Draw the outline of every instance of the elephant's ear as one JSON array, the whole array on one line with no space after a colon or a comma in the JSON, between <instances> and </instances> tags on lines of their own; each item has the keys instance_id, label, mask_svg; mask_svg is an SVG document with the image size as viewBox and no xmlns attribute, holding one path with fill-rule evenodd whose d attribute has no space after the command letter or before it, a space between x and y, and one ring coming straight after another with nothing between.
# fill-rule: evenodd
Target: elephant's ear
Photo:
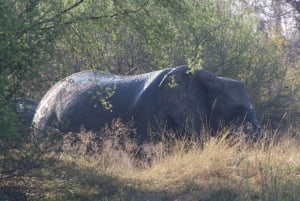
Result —
<instances>
[{"instance_id":1,"label":"elephant's ear","mask_svg":"<svg viewBox=\"0 0 300 201\"><path fill-rule=\"evenodd\" d=\"M205 70L201 69L194 72L195 78L199 84L205 88L205 89L211 91L209 92L216 91L217 91L222 88L222 84L218 78L218 77L211 73Z\"/></svg>"},{"instance_id":2,"label":"elephant's ear","mask_svg":"<svg viewBox=\"0 0 300 201\"><path fill-rule=\"evenodd\" d=\"M191 75L188 71L188 66L182 66L175 68L168 72L164 77L161 82L159 86L159 98L161 107L171 120L176 123L178 128L183 128L186 124L189 118L194 118L195 110L196 106L199 102L199 99L197 103L195 87L193 87L193 79L191 78L195 75Z\"/></svg>"},{"instance_id":3,"label":"elephant's ear","mask_svg":"<svg viewBox=\"0 0 300 201\"><path fill-rule=\"evenodd\" d=\"M162 89L163 89L168 86L169 88L182 87L184 87L181 85L184 85L188 74L187 75L188 70L188 66L180 66L171 70L164 76L159 85L159 88ZM178 85L180 84L181 86Z\"/></svg>"}]
</instances>

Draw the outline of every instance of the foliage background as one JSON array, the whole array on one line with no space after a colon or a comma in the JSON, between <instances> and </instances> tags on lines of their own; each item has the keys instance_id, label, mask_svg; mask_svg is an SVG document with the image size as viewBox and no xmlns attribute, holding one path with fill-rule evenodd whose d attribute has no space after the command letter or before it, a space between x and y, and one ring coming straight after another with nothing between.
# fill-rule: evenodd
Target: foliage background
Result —
<instances>
[{"instance_id":1,"label":"foliage background","mask_svg":"<svg viewBox=\"0 0 300 201\"><path fill-rule=\"evenodd\" d=\"M60 79L72 73L87 69L95 69L120 74L136 74L179 65L188 64L194 68L205 68L221 76L235 78L245 82L251 99L255 106L259 117L266 124L276 127L282 124L283 119L290 123L297 123L299 111L299 56L294 53L298 51L297 40L283 34L275 25L267 30L261 28L261 22L258 16L256 7L243 1L217 0L170 1L166 0L127 0L123 1L113 0L100 1L92 0L49 0L45 1L37 0L1 0L0 35L0 109L1 117L0 122L1 131L0 138L4 140L10 140L20 135L20 131L17 116L13 114L15 110L15 99L24 98L32 99L38 102L49 87Z\"/></svg>"}]
</instances>

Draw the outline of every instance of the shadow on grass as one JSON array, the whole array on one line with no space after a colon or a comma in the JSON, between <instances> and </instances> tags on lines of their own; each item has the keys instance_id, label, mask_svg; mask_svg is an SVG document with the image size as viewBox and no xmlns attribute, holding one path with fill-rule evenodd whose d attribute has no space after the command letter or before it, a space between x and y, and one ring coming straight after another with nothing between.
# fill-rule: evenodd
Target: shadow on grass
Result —
<instances>
[{"instance_id":1,"label":"shadow on grass","mask_svg":"<svg viewBox=\"0 0 300 201\"><path fill-rule=\"evenodd\" d=\"M123 181L120 179L110 175L100 174L91 168L80 168L73 163L68 164L60 162L56 167L52 168L46 170L47 178L40 186L41 188L36 192L32 191L31 194L32 199L38 198L40 200L72 200L76 201L87 200L120 200L127 199L126 197L136 192L136 190L131 186L129 182Z\"/></svg>"},{"instance_id":2,"label":"shadow on grass","mask_svg":"<svg viewBox=\"0 0 300 201\"><path fill-rule=\"evenodd\" d=\"M213 185L210 189L188 180L182 182L185 184L181 189L169 189L168 187L156 190L150 190L143 187L140 180L132 180L108 174L97 171L94 168L80 167L73 162L60 161L50 167L46 167L34 170L26 176L22 178L18 185L22 186L22 193L19 191L13 191L13 188L6 192L6 197L1 197L0 200L5 200L9 201L16 200L20 200L18 196L13 192L18 192L18 195L22 196L22 201L30 200L51 201L66 201L70 200L75 201L109 201L120 201L124 200L137 201L191 201L196 200L206 201L210 200L214 201L221 200L236 200L238 194L232 189L228 188L216 189ZM21 178L15 178L18 180Z\"/></svg>"},{"instance_id":3,"label":"shadow on grass","mask_svg":"<svg viewBox=\"0 0 300 201\"><path fill-rule=\"evenodd\" d=\"M139 188L137 182L124 179L108 174L97 173L94 168L79 167L74 163L68 163L60 161L52 167L43 168L42 170L33 171L30 176L24 177L23 180L26 180L27 186L24 190L27 195L27 200L63 201L68 200L80 201L119 200L166 200L166 192L147 192ZM144 195L147 199L143 199ZM154 199L148 199L152 197Z\"/></svg>"},{"instance_id":4,"label":"shadow on grass","mask_svg":"<svg viewBox=\"0 0 300 201\"><path fill-rule=\"evenodd\" d=\"M0 201L27 201L27 199L26 195L22 190L17 187L10 186L8 187L0 187Z\"/></svg>"},{"instance_id":5,"label":"shadow on grass","mask_svg":"<svg viewBox=\"0 0 300 201\"><path fill-rule=\"evenodd\" d=\"M265 186L250 187L245 177L240 180L235 179L231 180L227 177L211 175L211 177L199 178L192 177L181 180L176 185L170 184L170 187L165 185L156 185L162 187L155 187L157 181L147 180L147 184L143 185L143 179L140 180L136 175L133 179L127 179L133 177L126 177L106 172L102 172L94 164L90 167L77 162L73 160L61 160L53 161L53 160L48 163L44 163L43 167L33 169L27 174L21 177L12 178L11 180L0 183L0 201L11 201L15 200L26 201L33 201L37 200L42 201L66 201L70 200L77 201L109 201L124 201L128 200L133 201L225 201L237 200L242 201L244 200L253 201L259 200L264 201L270 200L277 201L286 200L293 201L300 200L300 184L297 179L280 181L280 178L276 179L276 183L272 180ZM84 162L88 163L88 159Z\"/></svg>"},{"instance_id":6,"label":"shadow on grass","mask_svg":"<svg viewBox=\"0 0 300 201\"><path fill-rule=\"evenodd\" d=\"M186 179L174 188L164 187L147 189L146 185L141 184L142 180L137 179L132 180L111 174L102 172L93 167L82 167L74 162L58 161L38 169L34 169L27 175L20 178L15 178L16 182L8 181L7 184L17 184L21 187L15 188L7 188L2 185L0 189L0 201L5 201L20 200L24 201L28 200L53 201L66 201L70 200L77 201L108 201L120 201L124 200L137 201L204 201L254 200L275 200L273 201L285 200L294 201L299 200L300 196L298 193L300 188L300 184L294 181L284 181L279 184L277 192L273 192L274 189L257 189L248 188L233 181L225 181L226 178L208 178L207 181L194 182L194 178ZM154 185L156 181L147 181Z\"/></svg>"},{"instance_id":7,"label":"shadow on grass","mask_svg":"<svg viewBox=\"0 0 300 201\"><path fill-rule=\"evenodd\" d=\"M38 170L43 172L43 176L39 173L34 173L28 178L28 181L37 180L28 185L27 196L28 200L62 201L72 200L75 201L124 201L176 201L212 201L247 200L257 200L258 196L254 192L249 192L252 197L248 199L244 199L243 195L240 194L235 187L226 186L225 182L213 184L205 184L205 182L201 184L188 180L182 181L182 185L179 185L179 188L173 189L166 187L160 189L152 188L157 190L149 190L142 185L140 180L132 180L112 175L99 172L92 168L80 167L74 163L60 162L51 168L47 168L43 170Z\"/></svg>"}]
</instances>

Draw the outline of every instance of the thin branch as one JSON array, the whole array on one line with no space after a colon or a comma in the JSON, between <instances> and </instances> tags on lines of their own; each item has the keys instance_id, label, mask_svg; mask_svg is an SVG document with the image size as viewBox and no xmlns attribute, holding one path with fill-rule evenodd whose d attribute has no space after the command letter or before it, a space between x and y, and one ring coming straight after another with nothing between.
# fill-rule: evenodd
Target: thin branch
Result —
<instances>
[{"instance_id":1,"label":"thin branch","mask_svg":"<svg viewBox=\"0 0 300 201\"><path fill-rule=\"evenodd\" d=\"M42 25L47 23L52 22L56 19L60 17L71 10L77 7L82 3L84 2L84 0L80 0L69 7L62 11L58 14L50 18L46 19L42 21L37 22L37 23L18 32L17 33L17 34L15 35L20 36L26 33L33 28L37 26ZM41 30L44 30L42 27Z\"/></svg>"},{"instance_id":2,"label":"thin branch","mask_svg":"<svg viewBox=\"0 0 300 201\"><path fill-rule=\"evenodd\" d=\"M137 13L141 11L149 2L148 0L147 2L146 2L140 6L137 10L133 10L125 9L120 13L115 13L110 15L96 16L91 16L84 18L87 20L95 20L104 18L109 17L111 18L124 15L128 15L133 13Z\"/></svg>"},{"instance_id":3,"label":"thin branch","mask_svg":"<svg viewBox=\"0 0 300 201\"><path fill-rule=\"evenodd\" d=\"M67 26L81 21L90 20L97 20L105 18L113 18L119 16L129 15L133 13L137 13L141 11L149 2L150 1L148 1L143 4L136 10L130 10L126 9L119 13L110 14L98 16L94 16L80 17L77 18L63 23L64 26ZM48 27L42 28L42 30L47 30L55 28L53 27L55 26L52 26Z\"/></svg>"},{"instance_id":4,"label":"thin branch","mask_svg":"<svg viewBox=\"0 0 300 201\"><path fill-rule=\"evenodd\" d=\"M74 8L78 6L85 1L83 0L81 0L71 6L67 8L61 12L61 15L66 13Z\"/></svg>"}]
</instances>

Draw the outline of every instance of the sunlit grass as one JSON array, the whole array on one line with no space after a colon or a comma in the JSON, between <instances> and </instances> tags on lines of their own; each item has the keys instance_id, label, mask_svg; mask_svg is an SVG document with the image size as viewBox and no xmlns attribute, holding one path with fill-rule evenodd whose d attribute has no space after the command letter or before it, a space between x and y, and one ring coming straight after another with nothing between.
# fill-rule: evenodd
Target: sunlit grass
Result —
<instances>
[{"instance_id":1,"label":"sunlit grass","mask_svg":"<svg viewBox=\"0 0 300 201\"><path fill-rule=\"evenodd\" d=\"M184 138L165 140L159 143L140 147L133 142L131 149L113 146L109 143L104 147L103 143L97 152L84 153L73 147L75 151L69 150L62 152L52 165L47 165L41 168L32 170L30 174L21 178L25 181L22 185L29 185L33 186L27 192L29 200L184 200L216 200L270 200L274 201L291 200L300 200L300 141L295 137L288 137L290 135L266 142L259 142L252 144L246 144L242 138L233 140L226 137L227 130L219 134L225 137L213 138L202 141ZM95 140L91 133L82 132L83 136L89 135L90 141L85 140L85 144L77 145L86 150L84 146L92 147L96 149L96 145L91 145ZM137 156L135 150L144 149L143 156L149 157L149 161Z\"/></svg>"}]
</instances>

